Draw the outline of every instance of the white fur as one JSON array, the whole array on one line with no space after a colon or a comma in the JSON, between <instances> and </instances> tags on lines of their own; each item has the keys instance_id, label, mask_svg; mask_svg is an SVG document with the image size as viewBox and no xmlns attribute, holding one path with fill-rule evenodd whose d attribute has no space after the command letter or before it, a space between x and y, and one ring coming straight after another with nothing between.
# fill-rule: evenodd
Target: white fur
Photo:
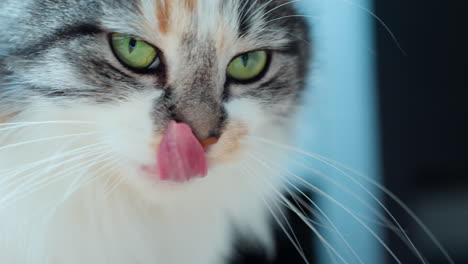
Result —
<instances>
[{"instance_id":1,"label":"white fur","mask_svg":"<svg viewBox=\"0 0 468 264\"><path fill-rule=\"evenodd\" d=\"M0 206L0 263L116 263L191 263L198 264L221 263L223 258L229 256L232 239L233 223L254 232L263 243L271 243L266 222L267 213L262 200L269 192L261 193L262 188L257 188L253 177L269 177L273 184L278 185L277 180L268 176L268 170L250 163L249 168L251 175L246 175L241 169L244 162L249 162L247 157L235 162L213 167L206 178L180 185L158 183L141 173L139 166L156 160L154 152L150 147L153 137L149 113L151 102L160 95L156 92L139 96L117 106L92 106L78 105L64 115L53 105L41 105L35 113L24 113L16 118L24 122L48 120L78 120L96 122L96 124L51 124L26 127L12 135L8 141L13 142L63 135L96 131L100 134L74 138L58 139L0 150L0 169L19 169L30 163L76 148L99 142L103 142L111 157L122 160L115 168L111 180L104 177L82 186L70 195L70 190L93 177L99 166L85 170L83 165L74 169L72 174L64 175L61 180L36 189L22 200L2 200ZM252 134L265 134L269 131L278 131L255 104L246 100L237 100L226 106L233 119L246 122ZM36 175L43 179L52 174L80 164L78 160L55 169L50 167L65 158L41 165L14 178L20 180L7 189L0 187L0 197L8 197L14 189L24 187L23 182ZM119 178L114 175L126 178L110 195L109 188ZM18 189L15 198L23 192Z\"/></svg>"},{"instance_id":2,"label":"white fur","mask_svg":"<svg viewBox=\"0 0 468 264\"><path fill-rule=\"evenodd\" d=\"M269 213L263 202L276 194L267 187L258 188L267 179L275 188L280 186L280 179L257 162L250 160L247 154L272 156L253 146L248 136L241 138L245 147L236 152L240 158L221 164L212 164L207 177L182 184L173 184L158 182L142 172L141 165L155 165L156 153L154 145L157 141L151 113L154 102L162 93L155 90L151 92L134 93L128 101L124 102L95 105L83 102L32 99L33 103L24 111L5 122L22 122L63 121L63 123L33 124L14 130L6 130L13 125L0 126L0 263L17 264L100 264L104 263L121 264L137 263L168 264L220 264L230 253L235 225L269 247L272 243L267 218ZM233 35L236 16L224 17L221 23L213 23L211 18L221 1L199 1L199 37L212 33L216 41L225 40L224 52L219 55L221 80L224 76L226 64L237 54L266 46L281 47L284 43L281 32L277 33L278 38L235 42ZM173 65L169 76L173 76L187 65L178 65L179 54L177 32L173 32L163 39L157 32L157 23L154 11L156 1L142 0L144 20L129 19L121 21L118 15L111 16L102 24L111 32L133 33L165 50L169 64ZM258 135L276 141L286 141L285 125L277 125L274 118L261 108L259 103L243 99L236 99L226 105L230 120L242 122L247 125L248 135ZM38 69L24 70L34 81L47 80L45 84L63 88L69 83L74 87L78 81L73 79L72 69L63 65L52 66L44 65L49 72ZM191 23L186 14L179 14L175 11L187 12L180 8L174 11L175 23L184 24L185 30ZM57 159L52 158L81 148L82 151ZM273 60L271 74L280 70ZM82 149L93 144L101 144L92 149ZM150 76L141 82L154 83ZM101 49L109 56L113 56L109 49ZM117 68L119 63L115 58L113 62ZM231 1L234 10L237 1ZM263 24L260 18L258 28Z\"/></svg>"}]
</instances>

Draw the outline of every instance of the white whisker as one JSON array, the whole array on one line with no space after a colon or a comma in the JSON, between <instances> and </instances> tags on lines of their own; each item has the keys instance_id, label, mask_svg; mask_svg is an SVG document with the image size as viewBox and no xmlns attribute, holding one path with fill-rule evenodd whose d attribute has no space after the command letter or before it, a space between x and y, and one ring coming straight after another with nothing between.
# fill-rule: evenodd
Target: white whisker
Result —
<instances>
[{"instance_id":1,"label":"white whisker","mask_svg":"<svg viewBox=\"0 0 468 264\"><path fill-rule=\"evenodd\" d=\"M291 0L293 1L289 1L285 3L279 5L274 8L271 9L264 13L263 14L261 18L263 19L264 18L269 14L276 10L285 6L290 5L297 2L302 1L300 0Z\"/></svg>"},{"instance_id":2,"label":"white whisker","mask_svg":"<svg viewBox=\"0 0 468 264\"><path fill-rule=\"evenodd\" d=\"M390 28L382 19L369 9L365 7L354 2L352 2L348 0L339 0L341 1L349 4L363 11L369 15L373 18L381 25L384 27L385 31L389 34L391 38L397 46L397 48L404 54L402 55L407 55L406 51L403 49L396 36L392 30Z\"/></svg>"},{"instance_id":3,"label":"white whisker","mask_svg":"<svg viewBox=\"0 0 468 264\"><path fill-rule=\"evenodd\" d=\"M37 181L36 180L42 176L45 172L41 172L41 174L37 174L32 177L28 177L27 180L8 194L0 199L0 211L5 207L7 207L3 204L12 200L16 201L28 196L36 191L49 185L54 182L63 178L62 176L68 172L74 172L74 169L86 169L82 167L88 164L94 160L87 160L83 162L78 163L73 166L69 167L65 170L58 171L59 172ZM91 157L95 155L99 155L95 159L99 158L104 157L111 152L100 153L99 152L89 155L85 154L63 162L62 161L61 165L77 160Z\"/></svg>"},{"instance_id":4,"label":"white whisker","mask_svg":"<svg viewBox=\"0 0 468 264\"><path fill-rule=\"evenodd\" d=\"M295 192L290 190L289 188L285 188L288 193L296 204L296 208L298 208L304 216L311 214L314 218L318 219L318 221L315 221L311 219L309 221L317 226L327 230L330 232L335 232L337 231L332 229L334 228L327 226L325 222L326 220L321 214L316 212L316 211L311 209L311 208L302 198L295 194ZM307 210L307 213L303 208L304 206Z\"/></svg>"},{"instance_id":5,"label":"white whisker","mask_svg":"<svg viewBox=\"0 0 468 264\"><path fill-rule=\"evenodd\" d=\"M118 178L115 182L109 189L104 196L107 197L108 197L123 183L126 179L125 175L118 174Z\"/></svg>"},{"instance_id":6,"label":"white whisker","mask_svg":"<svg viewBox=\"0 0 468 264\"><path fill-rule=\"evenodd\" d=\"M62 202L62 205L71 195L81 188L87 185L97 179L102 177L107 174L110 170L114 168L113 166L121 160L116 159L112 156L106 159L97 160L83 168L81 173L79 178L78 176L69 186L67 190L64 194L61 202L57 203L58 208ZM87 170L100 163L105 163L107 162L109 163L103 165L97 170L92 173L94 175L87 180L85 180L80 183L80 179L87 179L83 175L91 172ZM107 161L112 160L112 163Z\"/></svg>"},{"instance_id":7,"label":"white whisker","mask_svg":"<svg viewBox=\"0 0 468 264\"><path fill-rule=\"evenodd\" d=\"M278 147L282 149L288 150L310 157L319 161L336 170L355 183L367 193L373 200L377 202L380 206L389 216L399 228L411 246L416 255L423 264L427 262L397 220L376 196L350 175L345 172L333 164L333 162L318 154L312 154L288 145L283 144L259 137L255 136L251 137L259 141ZM417 223L431 239L434 243L444 255L450 263L454 263L453 261L447 252L438 241L432 233L412 211L400 200L391 192L380 184L366 176L355 171L355 174L369 182L385 193L402 207ZM346 168L350 171L354 170L346 167L346 166L335 161L334 163L339 165L344 168Z\"/></svg>"},{"instance_id":8,"label":"white whisker","mask_svg":"<svg viewBox=\"0 0 468 264\"><path fill-rule=\"evenodd\" d=\"M66 191L64 193L62 197L58 202L54 202L52 206L51 206L46 210L47 212L48 213L42 216L44 223L48 222L54 215L61 206L66 203L67 200L80 188L85 185L79 183L82 178L86 178L83 176L87 173L89 173L88 168L90 168L96 164L99 163L105 163L107 159L102 159L104 160L99 160L95 161L84 168L81 171L70 184ZM118 162L118 160L114 160L116 161L111 162L107 165L104 165L103 168L108 166L112 166L114 164ZM93 173L99 174L101 170L102 169L100 169ZM69 175L75 172L73 170Z\"/></svg>"},{"instance_id":9,"label":"white whisker","mask_svg":"<svg viewBox=\"0 0 468 264\"><path fill-rule=\"evenodd\" d=\"M88 132L86 133L81 133L71 134L60 136L49 137L38 139L21 142L8 145L1 147L0 146L0 151L7 149L25 145L29 144L38 143L49 141L53 140L60 139L75 137L81 137L95 135L99 133L97 132Z\"/></svg>"},{"instance_id":10,"label":"white whisker","mask_svg":"<svg viewBox=\"0 0 468 264\"><path fill-rule=\"evenodd\" d=\"M347 263L348 263L337 251L318 231L313 225L311 225L307 218L300 214L299 210L286 199L282 196L280 196L280 191L274 190L272 190L276 193L282 198L285 203L288 204L290 209L297 215L298 215L301 219L314 233L325 246L325 247L330 249L342 262Z\"/></svg>"},{"instance_id":11,"label":"white whisker","mask_svg":"<svg viewBox=\"0 0 468 264\"><path fill-rule=\"evenodd\" d=\"M279 226L296 249L305 263L309 264L310 263L307 259L302 248L300 247L299 242L296 235L294 233L291 226L287 220L286 221L289 227L293 234L294 238L289 233L282 223L282 222L275 213L267 201L265 196L261 193L261 198L264 203L271 214ZM278 209L280 212L281 210L278 206L274 201L272 201ZM286 220L286 216L281 212L283 216ZM254 177L248 177L251 178L256 178ZM258 188L258 183L257 186Z\"/></svg>"},{"instance_id":12,"label":"white whisker","mask_svg":"<svg viewBox=\"0 0 468 264\"><path fill-rule=\"evenodd\" d=\"M400 199L388 189L369 177L347 166L336 161L332 160L320 155L316 154L318 158L323 160L323 162L328 162L324 164L330 163L330 167L334 164L343 168L351 172L367 181L371 183L387 195L401 207L423 230L426 234L447 259L451 264L455 263L446 250L431 231L413 211ZM351 176L346 173L338 168L335 168L339 171L345 175Z\"/></svg>"},{"instance_id":13,"label":"white whisker","mask_svg":"<svg viewBox=\"0 0 468 264\"><path fill-rule=\"evenodd\" d=\"M11 178L21 174L36 167L47 163L53 161L73 155L86 153L91 152L97 150L92 148L104 145L102 143L98 143L78 148L64 153L58 154L43 160L37 161L32 163L22 164L20 169L10 169L1 173L0 174L0 184L3 185L2 188L8 188L10 187L4 186L5 182L11 180ZM60 163L49 167L47 168L51 169L55 168L61 165Z\"/></svg>"},{"instance_id":14,"label":"white whisker","mask_svg":"<svg viewBox=\"0 0 468 264\"><path fill-rule=\"evenodd\" d=\"M295 234L294 230L288 220L288 219L282 210L278 205L278 204L273 201L273 202L275 206L278 210L282 216L287 225L288 228L291 232L293 238L297 246L302 258L308 263L306 258L304 252L303 248L301 246L296 234ZM275 199L281 203L284 203L280 200L278 200L275 196ZM247 176L249 174L247 170L246 173ZM245 163L244 166L248 167L247 163L246 165ZM272 188L276 188L275 187L271 185Z\"/></svg>"},{"instance_id":15,"label":"white whisker","mask_svg":"<svg viewBox=\"0 0 468 264\"><path fill-rule=\"evenodd\" d=\"M265 26L275 21L281 20L283 19L299 17L310 18L317 18L316 16L306 15L286 15L288 16L284 16L277 18L272 19L264 23L264 27Z\"/></svg>"},{"instance_id":16,"label":"white whisker","mask_svg":"<svg viewBox=\"0 0 468 264\"><path fill-rule=\"evenodd\" d=\"M277 165L271 162L270 165L274 166L280 170L283 171L297 179L302 183L334 203L341 208L360 224L378 241L397 262L401 264L401 262L399 259L383 240L364 222L352 212L348 208L338 201L315 186L309 183L289 170ZM267 164L266 164L260 160L253 156L249 157L254 158L261 163L267 168L269 168ZM288 181L285 177L280 174L278 174L283 180ZM275 172L274 169L270 171Z\"/></svg>"},{"instance_id":17,"label":"white whisker","mask_svg":"<svg viewBox=\"0 0 468 264\"><path fill-rule=\"evenodd\" d=\"M79 169L82 171L81 175L83 175L87 173L91 173L89 169L98 164L104 164L111 160L113 160L114 161L109 164L113 164L117 162L113 156L108 156L111 152L109 151L95 158L92 163L89 164ZM85 186L85 184L77 184L79 183L79 179L83 178L87 178L85 177L79 177L77 181L73 181L70 185L70 186L64 194L64 197L68 197L72 195L77 190L83 186ZM100 173L102 168L103 167L111 166L108 164L106 164L99 169L91 174L95 174L99 175L96 177L102 177ZM103 159L100 157L106 157L107 155L107 158ZM76 184L77 185L73 188L71 187Z\"/></svg>"},{"instance_id":18,"label":"white whisker","mask_svg":"<svg viewBox=\"0 0 468 264\"><path fill-rule=\"evenodd\" d=\"M363 263L363 262L355 251L347 241L343 235L336 226L333 222L318 205L303 192L288 180L280 175L280 173L276 172L279 176L297 191L305 197L326 219L328 222L337 233L342 240L359 262L359 263ZM250 158L255 160L261 164L266 168L269 169L268 165L264 159L260 159L254 156L249 154ZM272 172L274 172L273 169Z\"/></svg>"},{"instance_id":19,"label":"white whisker","mask_svg":"<svg viewBox=\"0 0 468 264\"><path fill-rule=\"evenodd\" d=\"M48 124L83 124L94 125L98 123L89 121L71 120L54 120L52 121L35 121L21 122L1 123L0 122L0 127L3 126L17 125L20 126L39 125Z\"/></svg>"},{"instance_id":20,"label":"white whisker","mask_svg":"<svg viewBox=\"0 0 468 264\"><path fill-rule=\"evenodd\" d=\"M249 8L245 13L246 14L250 13L249 16L247 16L245 20L248 21L257 16L260 15L263 10L265 10L265 7L272 3L273 0L266 1L263 5L259 6L256 10L251 13L250 12L255 5L252 4Z\"/></svg>"},{"instance_id":21,"label":"white whisker","mask_svg":"<svg viewBox=\"0 0 468 264\"><path fill-rule=\"evenodd\" d=\"M373 213L377 217L381 220L380 224L390 228L395 231L396 230L401 233L401 228L391 224L389 219L388 219L381 213L377 209L372 206L364 199L359 196L354 192L347 188L342 184L321 172L311 167L306 165L303 163L293 159L286 155L283 155L284 159L294 164L298 165L298 166L307 170L318 176L324 180L333 184L339 188L342 191L351 196L358 201ZM379 222L376 220L370 220L374 222ZM364 217L359 217L362 219ZM368 220L370 219L365 219Z\"/></svg>"}]
</instances>

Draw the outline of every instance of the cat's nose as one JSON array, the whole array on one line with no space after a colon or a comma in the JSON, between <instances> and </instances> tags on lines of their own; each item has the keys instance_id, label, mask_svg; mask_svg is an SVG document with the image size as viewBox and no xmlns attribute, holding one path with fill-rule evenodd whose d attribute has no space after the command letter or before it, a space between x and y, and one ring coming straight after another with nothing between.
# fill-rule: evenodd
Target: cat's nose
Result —
<instances>
[{"instance_id":1,"label":"cat's nose","mask_svg":"<svg viewBox=\"0 0 468 264\"><path fill-rule=\"evenodd\" d=\"M220 137L225 119L225 114L224 110L218 107L209 106L202 104L186 106L182 105L176 106L173 110L172 117L174 121L189 125L194 134L204 147L207 147L216 143Z\"/></svg>"},{"instance_id":2,"label":"cat's nose","mask_svg":"<svg viewBox=\"0 0 468 264\"><path fill-rule=\"evenodd\" d=\"M204 140L201 140L200 142L201 144L205 149L212 145L216 144L218 142L219 138L220 137L213 137L213 136L208 138Z\"/></svg>"}]
</instances>

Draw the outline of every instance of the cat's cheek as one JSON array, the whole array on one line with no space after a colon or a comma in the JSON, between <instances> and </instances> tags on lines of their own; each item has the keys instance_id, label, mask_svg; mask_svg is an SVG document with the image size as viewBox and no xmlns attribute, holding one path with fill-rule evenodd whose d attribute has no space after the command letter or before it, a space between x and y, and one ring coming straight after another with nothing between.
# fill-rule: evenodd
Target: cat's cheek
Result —
<instances>
[{"instance_id":1,"label":"cat's cheek","mask_svg":"<svg viewBox=\"0 0 468 264\"><path fill-rule=\"evenodd\" d=\"M228 115L229 120L234 121L239 121L245 124L248 129L250 134L255 133L261 130L263 124L265 119L265 114L262 110L259 102L251 99L243 98L238 98L226 103L225 107Z\"/></svg>"},{"instance_id":2,"label":"cat's cheek","mask_svg":"<svg viewBox=\"0 0 468 264\"><path fill-rule=\"evenodd\" d=\"M245 99L236 99L225 105L229 116L230 123L238 132L235 148L232 148L235 155L230 156L239 156L245 159L247 155L256 155L265 151L265 141L270 141L279 143L288 144L292 140L291 135L292 126L291 123L261 106L261 102L257 100L243 98ZM274 153L274 149L268 148L269 150L267 154L272 157L276 157L278 153ZM237 132L227 131L229 134ZM290 122L293 122L292 117Z\"/></svg>"},{"instance_id":3,"label":"cat's cheek","mask_svg":"<svg viewBox=\"0 0 468 264\"><path fill-rule=\"evenodd\" d=\"M110 146L117 156L130 166L141 166L145 164L151 164L155 162L156 158L155 146L158 145L161 138L155 131L160 129L154 121L152 114L155 108L155 103L162 94L161 90L154 92L150 92L137 95L125 102L108 106L100 110L99 118L98 122L103 132L103 140L105 144Z\"/></svg>"},{"instance_id":4,"label":"cat's cheek","mask_svg":"<svg viewBox=\"0 0 468 264\"><path fill-rule=\"evenodd\" d=\"M251 142L254 135L265 134L268 129L266 125L268 122L267 114L262 110L259 103L253 99L243 99L234 99L225 105L229 120L218 143L211 148L208 154L210 164L214 166L232 163L245 159L246 155L256 150Z\"/></svg>"},{"instance_id":5,"label":"cat's cheek","mask_svg":"<svg viewBox=\"0 0 468 264\"><path fill-rule=\"evenodd\" d=\"M242 158L242 153L248 149L247 139L249 131L247 123L238 120L236 121L231 121L227 124L221 137L217 144L214 145L209 148L207 153L208 161L209 166L212 167L238 161Z\"/></svg>"}]
</instances>

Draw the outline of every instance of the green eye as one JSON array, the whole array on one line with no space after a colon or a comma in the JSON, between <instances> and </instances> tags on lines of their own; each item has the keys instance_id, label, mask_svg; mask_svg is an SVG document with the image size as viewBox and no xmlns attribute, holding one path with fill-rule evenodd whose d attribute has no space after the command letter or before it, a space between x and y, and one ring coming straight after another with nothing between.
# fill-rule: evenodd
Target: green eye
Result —
<instances>
[{"instance_id":1,"label":"green eye","mask_svg":"<svg viewBox=\"0 0 468 264\"><path fill-rule=\"evenodd\" d=\"M123 34L118 33L114 33L111 37L111 41L113 49L117 57L125 64L130 67L139 70L149 69L158 57L158 53L156 49L142 40L138 40L133 37Z\"/></svg>"},{"instance_id":2,"label":"green eye","mask_svg":"<svg viewBox=\"0 0 468 264\"><path fill-rule=\"evenodd\" d=\"M268 59L268 55L266 51L255 51L243 54L235 58L229 65L227 71L228 76L239 81L248 81L253 79L257 77L262 74L265 69L267 65Z\"/></svg>"}]
</instances>

